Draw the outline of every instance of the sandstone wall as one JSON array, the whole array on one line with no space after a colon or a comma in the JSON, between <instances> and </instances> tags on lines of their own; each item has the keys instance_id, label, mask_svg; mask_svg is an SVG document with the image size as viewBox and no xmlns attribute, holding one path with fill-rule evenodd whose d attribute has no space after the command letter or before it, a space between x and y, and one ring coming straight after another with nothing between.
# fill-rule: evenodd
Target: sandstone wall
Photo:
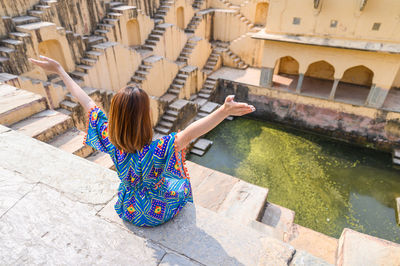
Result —
<instances>
[{"instance_id":1,"label":"sandstone wall","mask_svg":"<svg viewBox=\"0 0 400 266\"><path fill-rule=\"evenodd\" d=\"M280 91L263 88L255 86L248 86L230 81L224 80L220 80L215 97L217 102L222 103L226 96L234 93L236 101L244 101L255 106L257 110L251 116L265 120L278 122L292 126L299 129L308 130L327 136L354 144L366 146L389 152L400 142L400 114L392 112L379 110L371 108L342 103L296 95Z\"/></svg>"},{"instance_id":2,"label":"sandstone wall","mask_svg":"<svg viewBox=\"0 0 400 266\"><path fill-rule=\"evenodd\" d=\"M256 39L252 38L252 33L248 33L250 34L245 34L236 39L231 42L229 46L230 50L239 56L244 62L250 66L257 67L262 67L262 63L263 41Z\"/></svg>"},{"instance_id":3,"label":"sandstone wall","mask_svg":"<svg viewBox=\"0 0 400 266\"><path fill-rule=\"evenodd\" d=\"M248 32L249 30L248 26L235 15L233 11L220 10L216 10L214 14L213 37L214 40L218 40L226 42L231 41L235 39Z\"/></svg>"}]
</instances>

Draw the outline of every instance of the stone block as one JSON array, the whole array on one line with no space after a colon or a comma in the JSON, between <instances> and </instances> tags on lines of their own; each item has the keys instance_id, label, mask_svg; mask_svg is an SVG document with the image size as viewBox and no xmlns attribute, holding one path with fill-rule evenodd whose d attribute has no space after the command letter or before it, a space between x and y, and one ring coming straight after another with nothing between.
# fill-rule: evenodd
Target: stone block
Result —
<instances>
[{"instance_id":1,"label":"stone block","mask_svg":"<svg viewBox=\"0 0 400 266\"><path fill-rule=\"evenodd\" d=\"M36 183L28 180L23 177L19 172L5 169L0 166L0 216L1 217L15 204L27 193L33 188Z\"/></svg>"},{"instance_id":2,"label":"stone block","mask_svg":"<svg viewBox=\"0 0 400 266\"><path fill-rule=\"evenodd\" d=\"M201 138L197 140L194 145L194 148L196 148L203 151L207 151L209 149L213 142L209 140L202 138Z\"/></svg>"},{"instance_id":3,"label":"stone block","mask_svg":"<svg viewBox=\"0 0 400 266\"><path fill-rule=\"evenodd\" d=\"M46 99L40 95L13 87L5 84L0 84L0 123L6 125L10 125L17 122L22 120L34 114L46 109Z\"/></svg>"},{"instance_id":4,"label":"stone block","mask_svg":"<svg viewBox=\"0 0 400 266\"><path fill-rule=\"evenodd\" d=\"M198 156L202 156L206 153L204 152L206 151L202 150L196 148L192 148L190 151L190 153L194 154Z\"/></svg>"},{"instance_id":5,"label":"stone block","mask_svg":"<svg viewBox=\"0 0 400 266\"><path fill-rule=\"evenodd\" d=\"M107 203L117 191L119 179L115 172L105 168L99 167L94 163L61 150L40 141L33 139L18 132L12 130L0 133L0 157L1 167L10 170L18 172L31 182L41 182L62 192L70 198L80 202L99 205Z\"/></svg>"},{"instance_id":6,"label":"stone block","mask_svg":"<svg viewBox=\"0 0 400 266\"><path fill-rule=\"evenodd\" d=\"M110 203L98 214L106 219L117 223L121 226L133 232L137 235L153 241L177 253L185 255L198 262L205 265L287 265L294 253L294 248L283 242L269 237L251 228L235 222L207 209L188 203L174 219L160 226L153 228L141 228L120 219L113 208L113 203Z\"/></svg>"},{"instance_id":7,"label":"stone block","mask_svg":"<svg viewBox=\"0 0 400 266\"><path fill-rule=\"evenodd\" d=\"M347 228L346 227L343 231L339 240L339 244L337 252L337 260L336 264L339 266L346 265L400 265L400 244L398 244L361 233Z\"/></svg>"},{"instance_id":8,"label":"stone block","mask_svg":"<svg viewBox=\"0 0 400 266\"><path fill-rule=\"evenodd\" d=\"M93 207L70 199L65 195L43 184L38 184L9 210L0 220L0 232L2 240L0 244L0 265L23 265L27 264L34 265L44 264L53 265L65 264L67 262L71 265L91 265L95 264L106 265L158 265L165 253L163 249L156 245L121 228L117 225L110 223L95 215Z\"/></svg>"},{"instance_id":9,"label":"stone block","mask_svg":"<svg viewBox=\"0 0 400 266\"><path fill-rule=\"evenodd\" d=\"M217 103L211 102L207 102L207 103L203 105L200 109L200 111L207 113L211 113L212 112L216 109L217 109L219 105Z\"/></svg>"},{"instance_id":10,"label":"stone block","mask_svg":"<svg viewBox=\"0 0 400 266\"><path fill-rule=\"evenodd\" d=\"M294 221L295 212L291 210L275 204L268 202L266 206L264 214L261 220L261 222L266 224L272 227L281 232L284 241L288 241L289 237L292 232L292 228Z\"/></svg>"},{"instance_id":11,"label":"stone block","mask_svg":"<svg viewBox=\"0 0 400 266\"><path fill-rule=\"evenodd\" d=\"M290 264L292 266L311 266L309 265L316 266L327 266L332 265L334 264L330 264L323 260L312 255L311 254L301 250L296 250L296 252Z\"/></svg>"},{"instance_id":12,"label":"stone block","mask_svg":"<svg viewBox=\"0 0 400 266\"><path fill-rule=\"evenodd\" d=\"M296 224L293 224L293 232L289 243L294 246L298 250L302 250L306 251L314 256L322 259L328 262L328 263L335 264L337 245L338 247L338 240L323 234Z\"/></svg>"},{"instance_id":13,"label":"stone block","mask_svg":"<svg viewBox=\"0 0 400 266\"><path fill-rule=\"evenodd\" d=\"M203 181L197 188L193 190L193 194L195 203L203 207L213 211L217 211L226 198L228 194L236 183L239 182L239 179L229 175L216 171L214 171L206 178Z\"/></svg>"},{"instance_id":14,"label":"stone block","mask_svg":"<svg viewBox=\"0 0 400 266\"><path fill-rule=\"evenodd\" d=\"M186 165L190 178L190 182L193 190L197 190L197 188L208 176L214 172L215 171L211 169L192 162L190 161L186 161Z\"/></svg>"},{"instance_id":15,"label":"stone block","mask_svg":"<svg viewBox=\"0 0 400 266\"><path fill-rule=\"evenodd\" d=\"M200 264L186 257L172 253L167 253L163 258L159 266L198 266L202 264Z\"/></svg>"},{"instance_id":16,"label":"stone block","mask_svg":"<svg viewBox=\"0 0 400 266\"><path fill-rule=\"evenodd\" d=\"M264 209L267 199L268 193L268 189L257 186L240 180L239 182L235 183L231 190L218 210L219 213L231 218L238 222L246 224L250 220L258 220L263 213Z\"/></svg>"},{"instance_id":17,"label":"stone block","mask_svg":"<svg viewBox=\"0 0 400 266\"><path fill-rule=\"evenodd\" d=\"M188 105L188 101L186 100L181 99L177 100L170 105L170 108L173 109L178 110L178 111L182 109L187 103Z\"/></svg>"}]
</instances>

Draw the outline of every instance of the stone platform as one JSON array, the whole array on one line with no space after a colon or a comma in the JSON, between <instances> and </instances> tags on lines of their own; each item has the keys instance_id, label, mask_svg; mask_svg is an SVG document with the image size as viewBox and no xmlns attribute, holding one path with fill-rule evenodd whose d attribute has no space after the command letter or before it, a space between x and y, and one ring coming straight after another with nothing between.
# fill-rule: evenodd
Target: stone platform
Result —
<instances>
[{"instance_id":1,"label":"stone platform","mask_svg":"<svg viewBox=\"0 0 400 266\"><path fill-rule=\"evenodd\" d=\"M322 261L307 253L298 251L290 245L232 219L228 216L206 209L198 205L188 204L175 219L159 227L143 229L121 221L113 209L119 179L115 172L84 159L29 137L0 125L0 176L2 185L0 189L0 231L2 238L0 245L0 265L51 264L85 264L118 265L122 264L141 265L287 265L292 262L313 261Z\"/></svg>"}]
</instances>

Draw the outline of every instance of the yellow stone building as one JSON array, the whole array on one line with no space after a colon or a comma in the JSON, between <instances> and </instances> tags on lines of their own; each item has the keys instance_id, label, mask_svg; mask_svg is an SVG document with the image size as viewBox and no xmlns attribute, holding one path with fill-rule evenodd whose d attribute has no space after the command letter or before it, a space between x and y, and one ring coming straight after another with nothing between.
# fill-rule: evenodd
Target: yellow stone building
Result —
<instances>
[{"instance_id":1,"label":"yellow stone building","mask_svg":"<svg viewBox=\"0 0 400 266\"><path fill-rule=\"evenodd\" d=\"M262 61L259 62L263 69L260 81L260 86L282 88L294 93L354 104L378 108L394 109L394 105L399 98L400 76L400 33L398 29L400 25L400 2L395 0L372 1L361 0L269 0L267 23L263 30L253 35L255 39L262 40ZM273 83L273 74L279 74L278 83ZM290 78L288 80L279 77Z\"/></svg>"}]
</instances>

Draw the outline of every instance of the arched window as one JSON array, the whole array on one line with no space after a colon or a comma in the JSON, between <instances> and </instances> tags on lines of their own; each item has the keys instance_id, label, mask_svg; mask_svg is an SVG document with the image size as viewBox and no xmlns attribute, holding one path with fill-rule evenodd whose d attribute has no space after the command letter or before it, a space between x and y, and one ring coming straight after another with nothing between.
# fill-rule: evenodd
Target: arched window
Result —
<instances>
[{"instance_id":1,"label":"arched window","mask_svg":"<svg viewBox=\"0 0 400 266\"><path fill-rule=\"evenodd\" d=\"M177 26L182 29L184 29L185 25L184 24L184 11L183 7L179 7L178 9L177 7L176 17L177 15Z\"/></svg>"},{"instance_id":2,"label":"arched window","mask_svg":"<svg viewBox=\"0 0 400 266\"><path fill-rule=\"evenodd\" d=\"M141 41L139 24L137 20L138 19L132 19L127 22L126 30L127 28L128 41L128 45L131 46L137 45L141 45Z\"/></svg>"},{"instance_id":3,"label":"arched window","mask_svg":"<svg viewBox=\"0 0 400 266\"><path fill-rule=\"evenodd\" d=\"M254 24L256 25L265 26L266 24L267 17L268 13L268 7L269 7L268 3L258 3L256 6L256 10Z\"/></svg>"},{"instance_id":4,"label":"arched window","mask_svg":"<svg viewBox=\"0 0 400 266\"><path fill-rule=\"evenodd\" d=\"M45 40L47 41L40 42L38 47L39 49L39 54L53 59L58 61L63 67L64 69L68 69L66 63L66 62L62 48L61 43L57 40Z\"/></svg>"}]
</instances>

